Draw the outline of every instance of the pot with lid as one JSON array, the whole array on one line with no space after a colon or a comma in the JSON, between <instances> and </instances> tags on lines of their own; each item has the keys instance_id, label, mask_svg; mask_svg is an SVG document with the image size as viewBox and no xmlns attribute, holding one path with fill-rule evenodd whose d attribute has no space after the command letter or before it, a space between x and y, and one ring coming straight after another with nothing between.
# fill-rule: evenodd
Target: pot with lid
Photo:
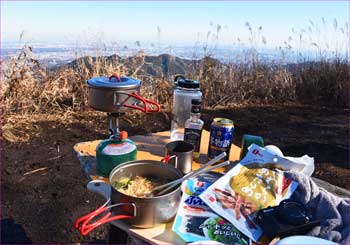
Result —
<instances>
[{"instance_id":1,"label":"pot with lid","mask_svg":"<svg viewBox=\"0 0 350 245\"><path fill-rule=\"evenodd\" d=\"M129 110L134 109L142 111L146 113L157 112L160 110L160 106L154 101L142 97L138 94L140 93L141 81L128 77L120 77L114 73L111 77L98 77L87 80L87 83L89 90L88 102L91 107L97 110L112 113L121 113Z\"/></svg>"}]
</instances>

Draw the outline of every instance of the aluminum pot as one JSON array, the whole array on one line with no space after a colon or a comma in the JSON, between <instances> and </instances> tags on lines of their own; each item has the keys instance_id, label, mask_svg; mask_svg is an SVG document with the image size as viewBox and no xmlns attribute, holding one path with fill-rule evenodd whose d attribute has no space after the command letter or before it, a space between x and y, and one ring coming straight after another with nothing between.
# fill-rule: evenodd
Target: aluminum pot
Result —
<instances>
[{"instance_id":1,"label":"aluminum pot","mask_svg":"<svg viewBox=\"0 0 350 245\"><path fill-rule=\"evenodd\" d=\"M181 187L180 185L174 190L164 195L152 197L140 198L127 195L120 192L112 185L117 181L123 178L128 177L132 178L136 176L164 178L170 182L180 178L184 175L180 171L171 165L151 160L135 160L119 165L112 170L109 177L109 185L102 181L93 181L88 184L88 188L92 190L101 193L106 199L110 197L104 205L89 214L78 219L75 223L75 228L79 230L82 235L87 235L90 231L103 224L116 220L124 219L126 223L139 228L150 228L168 222L174 217L177 212L181 197ZM108 210L106 215L93 223L89 224L92 219Z\"/></svg>"},{"instance_id":2,"label":"aluminum pot","mask_svg":"<svg viewBox=\"0 0 350 245\"><path fill-rule=\"evenodd\" d=\"M98 77L87 80L87 83L89 91L88 102L91 107L97 110L107 112L114 113L118 113L127 111L131 109L139 110L147 113L156 112L160 111L160 106L155 102L142 97L139 95L140 91L141 81L128 77L120 77L114 73L111 77Z\"/></svg>"}]
</instances>

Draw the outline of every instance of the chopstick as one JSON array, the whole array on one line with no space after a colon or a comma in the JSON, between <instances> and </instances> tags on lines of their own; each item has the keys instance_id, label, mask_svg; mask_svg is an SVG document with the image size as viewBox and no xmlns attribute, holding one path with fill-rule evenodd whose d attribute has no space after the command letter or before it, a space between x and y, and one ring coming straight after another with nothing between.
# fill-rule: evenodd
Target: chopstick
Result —
<instances>
[{"instance_id":1,"label":"chopstick","mask_svg":"<svg viewBox=\"0 0 350 245\"><path fill-rule=\"evenodd\" d=\"M176 186L179 182L180 183L186 179L190 178L198 172L213 164L219 160L225 157L226 155L226 153L224 152L222 153L209 161L209 162L205 164L200 168L196 170L189 173L181 178L168 183L154 188L152 191L153 192L157 190L162 189L168 186L172 185L176 183Z\"/></svg>"},{"instance_id":2,"label":"chopstick","mask_svg":"<svg viewBox=\"0 0 350 245\"><path fill-rule=\"evenodd\" d=\"M206 169L201 169L201 171L198 171L194 174L189 177L185 176L187 178L183 178L176 181L170 182L172 183L174 183L163 190L159 192L158 191L158 195L161 195L165 193L177 185L181 183L185 180L190 179L188 178L194 177L199 175L213 170L221 167L226 166L230 164L230 161L226 161L221 163Z\"/></svg>"}]
</instances>

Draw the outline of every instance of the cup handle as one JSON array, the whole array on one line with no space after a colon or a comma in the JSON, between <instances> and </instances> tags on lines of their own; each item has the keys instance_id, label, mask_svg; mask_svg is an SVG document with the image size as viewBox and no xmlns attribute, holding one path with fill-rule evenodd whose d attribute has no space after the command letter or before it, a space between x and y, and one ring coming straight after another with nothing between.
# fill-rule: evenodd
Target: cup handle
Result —
<instances>
[{"instance_id":1,"label":"cup handle","mask_svg":"<svg viewBox=\"0 0 350 245\"><path fill-rule=\"evenodd\" d=\"M166 155L165 157L161 159L161 163L162 162L166 164L170 163L168 162L173 158L175 158L175 168L177 168L177 162L178 158L177 155Z\"/></svg>"}]
</instances>

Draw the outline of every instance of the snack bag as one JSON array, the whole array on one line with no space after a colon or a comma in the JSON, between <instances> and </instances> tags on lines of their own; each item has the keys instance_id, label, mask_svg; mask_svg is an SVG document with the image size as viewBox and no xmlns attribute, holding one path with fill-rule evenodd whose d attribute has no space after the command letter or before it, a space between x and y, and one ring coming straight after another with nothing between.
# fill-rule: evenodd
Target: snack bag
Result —
<instances>
[{"instance_id":1,"label":"snack bag","mask_svg":"<svg viewBox=\"0 0 350 245\"><path fill-rule=\"evenodd\" d=\"M243 234L235 227L231 223L214 213L207 204L203 202L198 196L214 182L223 175L212 172L210 173L206 173L185 182L182 187L183 191L183 195L180 204L173 226L173 231L179 235L183 239L187 242L194 242L206 240L211 240L223 243L224 244L250 244L250 239Z\"/></svg>"},{"instance_id":2,"label":"snack bag","mask_svg":"<svg viewBox=\"0 0 350 245\"><path fill-rule=\"evenodd\" d=\"M254 212L260 209L270 206L277 206L281 201L290 197L297 187L298 183L284 177L283 172L277 170L273 170L265 168L248 168L240 164L238 164L205 190L199 197L216 213L229 221L243 233L255 242L259 239L262 234L262 230L254 221Z\"/></svg>"}]
</instances>

